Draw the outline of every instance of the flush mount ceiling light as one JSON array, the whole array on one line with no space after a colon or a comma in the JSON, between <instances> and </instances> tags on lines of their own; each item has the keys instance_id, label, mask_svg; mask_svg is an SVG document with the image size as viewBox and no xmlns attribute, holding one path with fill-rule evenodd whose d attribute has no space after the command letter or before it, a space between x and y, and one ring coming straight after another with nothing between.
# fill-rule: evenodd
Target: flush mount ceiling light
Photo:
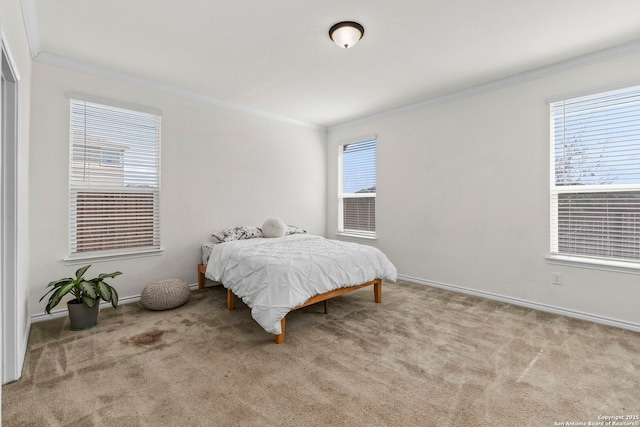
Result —
<instances>
[{"instance_id":1,"label":"flush mount ceiling light","mask_svg":"<svg viewBox=\"0 0 640 427\"><path fill-rule=\"evenodd\" d=\"M332 26L329 31L329 36L339 47L347 49L356 45L362 37L364 33L364 27L358 23L350 21L343 21Z\"/></svg>"}]
</instances>

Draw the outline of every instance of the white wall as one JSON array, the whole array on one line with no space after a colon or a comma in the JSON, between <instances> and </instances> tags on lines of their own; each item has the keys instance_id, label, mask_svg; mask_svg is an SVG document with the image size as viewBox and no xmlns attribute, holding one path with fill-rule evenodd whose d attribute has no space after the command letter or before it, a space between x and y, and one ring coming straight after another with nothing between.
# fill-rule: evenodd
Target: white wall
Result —
<instances>
[{"instance_id":1,"label":"white wall","mask_svg":"<svg viewBox=\"0 0 640 427\"><path fill-rule=\"evenodd\" d=\"M300 226L315 234L325 235L326 185L326 131L286 123L216 106L163 92L77 72L37 62L33 66L33 84L31 140L31 252L30 311L32 315L43 313L45 301L38 303L48 282L71 274L81 265L65 266L63 260L68 254L68 189L69 101L65 93L70 91L131 104L151 107L162 111L161 173L161 232L164 255L96 263L89 269L90 274L120 270L124 274L110 282L118 289L121 298L139 295L144 286L154 280L170 277L183 277L190 283L196 283L196 268L200 258L200 245L215 231L235 225L259 225L270 216L278 216L288 223Z\"/></svg>"},{"instance_id":2,"label":"white wall","mask_svg":"<svg viewBox=\"0 0 640 427\"><path fill-rule=\"evenodd\" d=\"M16 331L19 348L18 370L20 370L28 337L29 325L28 297L29 285L29 196L29 156L30 150L29 137L31 82L31 58L21 12L19 0L0 1L0 25L12 58L15 69L20 79L18 83L18 160L17 167L18 181L17 214L18 218L17 229L18 237L17 260L17 284L15 320L17 320ZM12 352L17 349L7 349Z\"/></svg>"},{"instance_id":3,"label":"white wall","mask_svg":"<svg viewBox=\"0 0 640 427\"><path fill-rule=\"evenodd\" d=\"M378 134L377 226L378 240L375 244L395 263L401 275L411 277L422 283L442 284L564 309L634 324L640 328L640 275L549 264L545 258L549 251L549 151L549 113L548 98L598 89L612 88L625 83L640 84L640 55L631 55L579 68L432 106L386 114L329 129L328 160L327 232L330 237L336 231L337 147L342 141L370 134ZM564 286L551 285L551 272L563 272Z\"/></svg>"}]
</instances>

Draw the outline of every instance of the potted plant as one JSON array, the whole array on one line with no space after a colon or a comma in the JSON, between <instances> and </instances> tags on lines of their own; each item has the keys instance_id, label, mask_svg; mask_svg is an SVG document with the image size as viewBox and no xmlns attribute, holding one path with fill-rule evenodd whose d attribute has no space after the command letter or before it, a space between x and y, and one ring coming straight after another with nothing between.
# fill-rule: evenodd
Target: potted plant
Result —
<instances>
[{"instance_id":1,"label":"potted plant","mask_svg":"<svg viewBox=\"0 0 640 427\"><path fill-rule=\"evenodd\" d=\"M75 278L66 278L50 282L47 286L51 288L40 300L44 299L48 294L52 293L45 309L46 314L50 314L51 310L58 304L65 295L71 293L75 298L67 302L71 326L71 330L81 330L91 328L97 324L97 319L100 299L111 303L115 309L118 303L118 293L113 287L104 282L104 279L115 277L122 274L118 271L113 273L105 274L100 274L99 276L89 280L85 279L84 275L91 265L87 265L77 270L75 274Z\"/></svg>"}]
</instances>

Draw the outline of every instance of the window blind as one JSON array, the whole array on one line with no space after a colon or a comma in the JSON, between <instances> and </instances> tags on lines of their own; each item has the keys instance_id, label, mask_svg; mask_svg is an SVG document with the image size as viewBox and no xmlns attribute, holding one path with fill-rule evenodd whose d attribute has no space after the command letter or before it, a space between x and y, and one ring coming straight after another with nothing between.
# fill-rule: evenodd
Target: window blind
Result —
<instances>
[{"instance_id":1,"label":"window blind","mask_svg":"<svg viewBox=\"0 0 640 427\"><path fill-rule=\"evenodd\" d=\"M363 141L341 146L341 185L339 197L339 232L371 237L375 236L376 164L376 139Z\"/></svg>"},{"instance_id":2,"label":"window blind","mask_svg":"<svg viewBox=\"0 0 640 427\"><path fill-rule=\"evenodd\" d=\"M71 103L70 172L70 255L86 254L136 252L134 251L160 249L159 206L160 174L160 116L73 99Z\"/></svg>"},{"instance_id":3,"label":"window blind","mask_svg":"<svg viewBox=\"0 0 640 427\"><path fill-rule=\"evenodd\" d=\"M551 103L552 139L551 218L551 253L565 255L619 261L640 262L640 86Z\"/></svg>"}]
</instances>

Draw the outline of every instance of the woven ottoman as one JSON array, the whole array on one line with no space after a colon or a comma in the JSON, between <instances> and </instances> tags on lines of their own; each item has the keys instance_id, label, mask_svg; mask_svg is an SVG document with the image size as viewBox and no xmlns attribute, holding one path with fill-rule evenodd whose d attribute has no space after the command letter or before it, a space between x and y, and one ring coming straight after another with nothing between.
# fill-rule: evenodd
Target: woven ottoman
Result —
<instances>
[{"instance_id":1,"label":"woven ottoman","mask_svg":"<svg viewBox=\"0 0 640 427\"><path fill-rule=\"evenodd\" d=\"M190 293L190 289L188 283L182 279L172 278L154 282L145 286L141 294L140 301L143 306L149 310L166 310L175 308L182 305L188 301Z\"/></svg>"}]
</instances>

